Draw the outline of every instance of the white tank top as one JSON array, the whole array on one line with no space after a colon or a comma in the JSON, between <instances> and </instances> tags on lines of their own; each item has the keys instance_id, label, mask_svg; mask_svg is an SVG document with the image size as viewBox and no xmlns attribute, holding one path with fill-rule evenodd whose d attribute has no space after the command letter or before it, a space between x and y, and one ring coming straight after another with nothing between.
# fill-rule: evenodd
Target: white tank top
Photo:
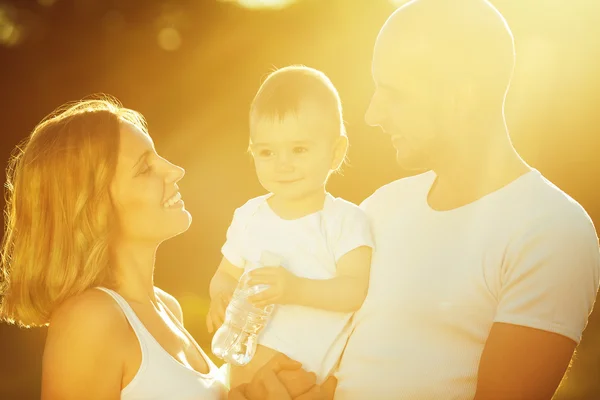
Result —
<instances>
[{"instance_id":1,"label":"white tank top","mask_svg":"<svg viewBox=\"0 0 600 400\"><path fill-rule=\"evenodd\" d=\"M150 333L124 298L114 291L101 287L96 288L110 295L119 305L136 335L140 344L142 359L139 369L133 379L121 392L121 400L221 400L227 398L227 390L222 381L219 370L173 316L173 320L195 345L209 367L209 373L205 374L200 373L181 364L164 349Z\"/></svg>"}]
</instances>

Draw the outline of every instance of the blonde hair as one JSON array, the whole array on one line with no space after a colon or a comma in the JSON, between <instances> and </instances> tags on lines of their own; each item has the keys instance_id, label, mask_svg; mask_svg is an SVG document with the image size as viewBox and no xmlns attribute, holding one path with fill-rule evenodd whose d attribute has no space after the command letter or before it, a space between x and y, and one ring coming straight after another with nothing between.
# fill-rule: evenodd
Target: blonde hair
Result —
<instances>
[{"instance_id":1,"label":"blonde hair","mask_svg":"<svg viewBox=\"0 0 600 400\"><path fill-rule=\"evenodd\" d=\"M339 136L347 136L343 119L342 103L338 91L326 74L316 69L302 65L291 65L271 72L260 87L253 100L250 109L250 127L251 131L256 120L266 117L274 119L282 119L289 113L298 113L304 101L309 100L314 101L333 117L339 125Z\"/></svg>"},{"instance_id":2,"label":"blonde hair","mask_svg":"<svg viewBox=\"0 0 600 400\"><path fill-rule=\"evenodd\" d=\"M0 256L0 319L26 327L47 325L53 311L61 302L94 286L111 283L114 278L110 266L110 246L113 208L110 196L110 185L115 173L118 155L120 120L130 122L146 132L145 120L141 114L122 107L115 99L105 96L101 98L83 100L62 106L37 125L29 137L14 150L8 164L5 197L5 229Z\"/></svg>"}]
</instances>

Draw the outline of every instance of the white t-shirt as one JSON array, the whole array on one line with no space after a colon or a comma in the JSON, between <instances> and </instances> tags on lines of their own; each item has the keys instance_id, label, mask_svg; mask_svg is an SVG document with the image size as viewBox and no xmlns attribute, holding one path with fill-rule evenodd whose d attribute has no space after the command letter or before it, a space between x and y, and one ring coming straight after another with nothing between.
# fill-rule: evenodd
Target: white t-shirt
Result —
<instances>
[{"instance_id":1,"label":"white t-shirt","mask_svg":"<svg viewBox=\"0 0 600 400\"><path fill-rule=\"evenodd\" d=\"M430 172L396 181L379 189L361 205L370 219L375 244L369 292L362 309L355 314L355 325L339 367L336 400L390 399L399 400L448 399L465 400L474 398L479 361L492 324L498 322L520 325L557 333L579 342L595 300L600 278L600 259L597 236L590 218L581 206L548 181L537 171L533 170L500 189L471 204L449 211L435 211L428 206L427 196L436 174Z\"/></svg>"},{"instance_id":2,"label":"white t-shirt","mask_svg":"<svg viewBox=\"0 0 600 400\"><path fill-rule=\"evenodd\" d=\"M295 220L285 220L276 215L267 203L268 195L252 199L235 211L233 220L227 232L227 240L222 249L223 256L235 266L249 270L260 266L261 257L266 251L280 257L283 266L297 276L313 279L330 279L336 277L336 264L342 256L352 250L362 246L373 246L367 217L357 205L327 194L322 210ZM334 312L294 305L281 305L276 307L267 325L259 336L259 344L276 350L302 363L305 369L316 373L318 378L324 379L332 372L337 363L349 335L351 314Z\"/></svg>"}]
</instances>

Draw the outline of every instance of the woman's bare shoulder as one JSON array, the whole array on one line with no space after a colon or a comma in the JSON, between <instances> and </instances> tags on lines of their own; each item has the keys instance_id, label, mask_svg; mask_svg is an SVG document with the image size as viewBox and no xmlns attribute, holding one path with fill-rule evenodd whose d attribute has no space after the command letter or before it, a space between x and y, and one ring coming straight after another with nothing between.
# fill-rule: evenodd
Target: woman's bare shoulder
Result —
<instances>
[{"instance_id":1,"label":"woman's bare shoulder","mask_svg":"<svg viewBox=\"0 0 600 400\"><path fill-rule=\"evenodd\" d=\"M70 298L61 304L53 313L50 321L43 358L42 390L47 398L116 398L121 388L125 353L127 355L128 335L132 335L125 316L116 302L107 294L96 289L92 289ZM88 397L85 393L94 393L93 397Z\"/></svg>"},{"instance_id":2,"label":"woman's bare shoulder","mask_svg":"<svg viewBox=\"0 0 600 400\"><path fill-rule=\"evenodd\" d=\"M108 336L115 335L128 332L128 322L123 312L117 303L108 294L96 289L90 289L80 294L72 297L63 302L52 314L49 326L49 335L53 332L64 334L89 334L95 336Z\"/></svg>"}]
</instances>

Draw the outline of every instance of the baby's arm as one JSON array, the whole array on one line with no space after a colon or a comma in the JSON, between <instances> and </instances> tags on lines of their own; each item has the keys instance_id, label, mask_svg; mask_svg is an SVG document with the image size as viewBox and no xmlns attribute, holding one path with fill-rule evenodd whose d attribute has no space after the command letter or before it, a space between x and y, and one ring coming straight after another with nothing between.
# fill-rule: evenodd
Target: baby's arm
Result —
<instances>
[{"instance_id":1,"label":"baby's arm","mask_svg":"<svg viewBox=\"0 0 600 400\"><path fill-rule=\"evenodd\" d=\"M223 257L217 270L210 283L209 291L211 302L206 322L209 332L212 332L220 327L224 321L225 311L237 286L239 279L243 273L243 269L235 266L224 257Z\"/></svg>"},{"instance_id":2,"label":"baby's arm","mask_svg":"<svg viewBox=\"0 0 600 400\"><path fill-rule=\"evenodd\" d=\"M227 260L227 258L223 257L219 265L215 274L211 280L209 290L211 300L224 293L234 294L233 293L244 271L243 269L236 266Z\"/></svg>"},{"instance_id":3,"label":"baby's arm","mask_svg":"<svg viewBox=\"0 0 600 400\"><path fill-rule=\"evenodd\" d=\"M250 273L250 285L264 284L271 285L268 289L254 296L252 300L255 305L260 306L274 303L299 305L337 312L353 312L359 309L366 297L369 281L372 248L368 246L360 246L343 255L338 261L336 277L330 279L322 280L303 278L294 275L283 267L267 267L254 270Z\"/></svg>"}]
</instances>

